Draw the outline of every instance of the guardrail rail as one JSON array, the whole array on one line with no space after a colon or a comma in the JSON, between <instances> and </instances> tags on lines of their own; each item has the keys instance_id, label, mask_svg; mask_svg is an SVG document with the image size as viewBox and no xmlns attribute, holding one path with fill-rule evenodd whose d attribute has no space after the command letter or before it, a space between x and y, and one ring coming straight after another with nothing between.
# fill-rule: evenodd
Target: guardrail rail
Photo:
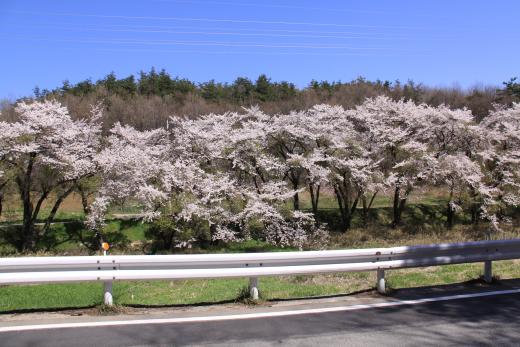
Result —
<instances>
[{"instance_id":1,"label":"guardrail rail","mask_svg":"<svg viewBox=\"0 0 520 347\"><path fill-rule=\"evenodd\" d=\"M104 282L104 304L113 305L112 282L119 280L204 279L244 277L250 278L250 292L252 299L258 299L258 277L269 276L344 272L377 271L377 290L381 293L385 293L385 270L464 263L484 262L484 279L488 282L492 282L492 261L514 259L520 258L520 239L485 241L385 248L315 251L252 253L224 254L158 255L127 255L0 258L0 285L98 281Z\"/></svg>"}]
</instances>

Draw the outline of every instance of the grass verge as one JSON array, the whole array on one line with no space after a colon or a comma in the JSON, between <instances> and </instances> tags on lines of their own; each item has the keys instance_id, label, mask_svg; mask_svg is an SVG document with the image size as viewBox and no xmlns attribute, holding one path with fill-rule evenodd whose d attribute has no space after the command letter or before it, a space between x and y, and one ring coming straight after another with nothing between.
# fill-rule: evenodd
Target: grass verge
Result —
<instances>
[{"instance_id":1,"label":"grass verge","mask_svg":"<svg viewBox=\"0 0 520 347\"><path fill-rule=\"evenodd\" d=\"M114 283L114 301L118 306L176 306L233 302L244 299L244 289L248 284L247 279L227 279L221 280L140 281L123 281ZM77 308L98 306L102 304L102 283L83 283L81 284L59 284L8 286L0 287L0 312L39 310L51 310L67 308ZM259 283L262 300L278 300L347 294L372 289L375 283L375 273L362 272L305 276L261 277ZM387 273L388 287L395 289L457 283L479 278L484 270L481 263L470 264L450 265L417 269L392 270ZM494 274L502 279L520 278L520 261L498 261L493 263Z\"/></svg>"}]
</instances>

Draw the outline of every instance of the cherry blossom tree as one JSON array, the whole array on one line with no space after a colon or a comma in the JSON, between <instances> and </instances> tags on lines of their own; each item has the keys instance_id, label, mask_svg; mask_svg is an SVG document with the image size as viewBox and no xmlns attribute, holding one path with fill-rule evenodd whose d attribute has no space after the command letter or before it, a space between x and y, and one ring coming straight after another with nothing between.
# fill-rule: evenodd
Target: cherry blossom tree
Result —
<instances>
[{"instance_id":1,"label":"cherry blossom tree","mask_svg":"<svg viewBox=\"0 0 520 347\"><path fill-rule=\"evenodd\" d=\"M306 112L300 111L291 113L284 115L277 115L270 118L268 124L266 134L267 142L271 153L278 158L284 167L283 179L287 180L291 188L294 192L293 199L293 210L300 210L300 204L299 195L301 186L304 181L304 177L307 170L302 166L302 160L307 157L315 145L315 134L317 133L308 127L309 116Z\"/></svg>"},{"instance_id":2,"label":"cherry blossom tree","mask_svg":"<svg viewBox=\"0 0 520 347\"><path fill-rule=\"evenodd\" d=\"M169 216L180 225L196 218L207 223L212 240L235 241L251 238L250 227L253 223L262 223L262 236L265 240L284 246L293 245L301 247L315 235L324 232L313 224L312 216L294 211L284 212L283 206L288 197L294 194L279 177L282 171L276 159L264 151L262 129L265 125L264 116L256 109L251 109L242 114L209 115L195 120L172 120L170 131L159 129L143 132L127 126L116 124L107 140L108 144L98 157L97 162L101 169L102 183L98 198L92 205L88 222L92 229L102 226L104 215L110 203L133 198L142 208L142 215L145 220L153 220L161 214ZM165 207L173 201L178 208L175 212Z\"/></svg>"},{"instance_id":3,"label":"cherry blossom tree","mask_svg":"<svg viewBox=\"0 0 520 347\"><path fill-rule=\"evenodd\" d=\"M426 128L426 105L417 105L411 101L394 101L386 97L378 97L367 100L355 109L353 118L360 122L361 120L365 123L366 131L363 135L367 138L368 147L378 160L382 171L386 178L386 185L393 188L393 218L392 225L397 227L401 222L401 217L407 200L412 192L418 185L423 184L430 173L434 157L429 153L427 144L425 144L423 135Z\"/></svg>"},{"instance_id":4,"label":"cherry blossom tree","mask_svg":"<svg viewBox=\"0 0 520 347\"><path fill-rule=\"evenodd\" d=\"M482 128L474 122L474 117L468 109L451 109L443 104L437 107L428 107L426 114L427 126L423 136L428 142L430 150L438 162L434 172L436 182L447 187L449 195L446 212L448 229L452 227L455 212L462 210L464 203L469 204L473 222L477 223L481 217L481 208L483 201L490 202L490 192L485 186L485 174L482 170L482 163L478 154L490 148L487 137Z\"/></svg>"},{"instance_id":5,"label":"cherry blossom tree","mask_svg":"<svg viewBox=\"0 0 520 347\"><path fill-rule=\"evenodd\" d=\"M283 138L285 130L273 130L282 124L281 119L264 114L257 108L245 109L243 113L228 113L224 117L212 115L193 122L191 132L195 134L204 133L204 142L210 144L212 156L210 161L219 164L213 167L211 171L231 174L233 183L232 189L227 190L227 200L235 202L233 211L226 215L225 208L221 210L222 221L218 225L218 231L212 234L214 239L236 240L251 238L251 225L261 223L263 230L260 236L269 242L284 246L290 245L301 247L312 239L312 235L320 234L323 240L324 231L317 226L311 215L296 210L284 212L284 204L290 196L294 199L300 188L293 185L284 184L288 174L301 175L301 168L294 158L289 158L296 153L286 153L285 161L272 150L274 145L287 145L287 140ZM301 131L297 122L290 128L293 133Z\"/></svg>"},{"instance_id":6,"label":"cherry blossom tree","mask_svg":"<svg viewBox=\"0 0 520 347\"><path fill-rule=\"evenodd\" d=\"M21 250L34 250L39 239L46 234L62 202L72 192L79 181L95 174L97 169L93 159L99 149L101 127L98 121L101 116L101 106L92 107L91 113L86 119L72 120L66 107L55 101L44 101L28 103L22 102L15 108L20 120L13 122L0 121L0 158L2 165L12 176L19 192L23 207L23 222L20 246ZM40 216L42 205L52 197L54 199L51 209L41 230L34 225Z\"/></svg>"},{"instance_id":7,"label":"cherry blossom tree","mask_svg":"<svg viewBox=\"0 0 520 347\"><path fill-rule=\"evenodd\" d=\"M490 188L495 190L496 196L493 200L497 209L498 217L503 219L505 209L509 207L516 207L520 205L520 103L516 103L510 108L504 108L498 107L486 118L479 124L482 130L487 136L490 146L481 150L479 154L483 161L489 173L489 183ZM489 212L489 206L484 211Z\"/></svg>"},{"instance_id":8,"label":"cherry blossom tree","mask_svg":"<svg viewBox=\"0 0 520 347\"><path fill-rule=\"evenodd\" d=\"M314 215L317 216L321 187L330 185L332 174L330 168L330 163L331 147L334 142L336 133L342 134L344 126L344 109L340 106L323 105L316 105L306 112L306 121L302 123L310 137L308 148L308 154L301 159L301 165L306 171L305 179L311 200L311 204Z\"/></svg>"},{"instance_id":9,"label":"cherry blossom tree","mask_svg":"<svg viewBox=\"0 0 520 347\"><path fill-rule=\"evenodd\" d=\"M173 177L166 175L171 168L167 160L169 149L168 132L164 129L158 129L147 131L140 131L133 128L116 123L110 131L105 148L95 157L95 162L99 168L99 175L101 179L101 186L98 195L90 208L91 212L87 219L87 224L93 229L99 229L103 224L105 215L110 203L121 202L130 199L134 199L143 206L143 218L150 220L159 215L159 209L168 199L164 187L174 181Z\"/></svg>"},{"instance_id":10,"label":"cherry blossom tree","mask_svg":"<svg viewBox=\"0 0 520 347\"><path fill-rule=\"evenodd\" d=\"M462 210L465 197L463 196L469 193L480 192L484 193L486 190L484 186L484 175L478 162L473 161L462 152L457 154L449 154L443 155L439 158L434 174L436 181L446 185L448 189L448 200L446 210L446 214L447 220L446 224L448 228L453 228L455 213Z\"/></svg>"}]
</instances>

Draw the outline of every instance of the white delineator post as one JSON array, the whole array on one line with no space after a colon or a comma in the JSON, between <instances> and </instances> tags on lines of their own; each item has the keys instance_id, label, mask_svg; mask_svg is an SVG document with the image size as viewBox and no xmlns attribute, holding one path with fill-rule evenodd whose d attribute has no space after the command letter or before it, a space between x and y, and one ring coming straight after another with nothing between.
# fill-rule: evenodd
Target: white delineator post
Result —
<instances>
[{"instance_id":1,"label":"white delineator post","mask_svg":"<svg viewBox=\"0 0 520 347\"><path fill-rule=\"evenodd\" d=\"M250 298L253 300L257 300L259 299L258 282L258 277L250 277L249 280L249 286Z\"/></svg>"},{"instance_id":2,"label":"white delineator post","mask_svg":"<svg viewBox=\"0 0 520 347\"><path fill-rule=\"evenodd\" d=\"M486 260L484 263L484 281L487 283L491 283L492 281L492 261L490 260Z\"/></svg>"},{"instance_id":3,"label":"white delineator post","mask_svg":"<svg viewBox=\"0 0 520 347\"><path fill-rule=\"evenodd\" d=\"M112 281L107 281L105 282L104 283L104 305L111 306L113 306L113 297L112 293L113 285ZM102 244L103 250L103 256L107 256L108 247L108 243L104 243Z\"/></svg>"},{"instance_id":4,"label":"white delineator post","mask_svg":"<svg viewBox=\"0 0 520 347\"><path fill-rule=\"evenodd\" d=\"M378 269L377 270L377 291L381 294L385 294L386 292L385 274L385 270L380 268Z\"/></svg>"},{"instance_id":5,"label":"white delineator post","mask_svg":"<svg viewBox=\"0 0 520 347\"><path fill-rule=\"evenodd\" d=\"M108 306L113 306L112 286L112 281L106 281L108 282L104 282L104 304Z\"/></svg>"}]
</instances>

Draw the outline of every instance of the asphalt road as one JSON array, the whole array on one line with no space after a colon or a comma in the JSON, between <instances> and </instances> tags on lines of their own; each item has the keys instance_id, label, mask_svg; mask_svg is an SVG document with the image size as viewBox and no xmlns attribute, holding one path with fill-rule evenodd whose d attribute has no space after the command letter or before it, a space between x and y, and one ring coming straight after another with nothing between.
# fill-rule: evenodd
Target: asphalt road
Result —
<instances>
[{"instance_id":1,"label":"asphalt road","mask_svg":"<svg viewBox=\"0 0 520 347\"><path fill-rule=\"evenodd\" d=\"M135 326L89 327L0 333L0 346L50 346L54 347L109 346L173 346L196 345L239 346L369 346L448 346L453 345L474 346L520 346L520 294L505 295L444 301L382 308L374 308L352 311L253 319L207 322L162 324L147 324Z\"/></svg>"}]
</instances>

